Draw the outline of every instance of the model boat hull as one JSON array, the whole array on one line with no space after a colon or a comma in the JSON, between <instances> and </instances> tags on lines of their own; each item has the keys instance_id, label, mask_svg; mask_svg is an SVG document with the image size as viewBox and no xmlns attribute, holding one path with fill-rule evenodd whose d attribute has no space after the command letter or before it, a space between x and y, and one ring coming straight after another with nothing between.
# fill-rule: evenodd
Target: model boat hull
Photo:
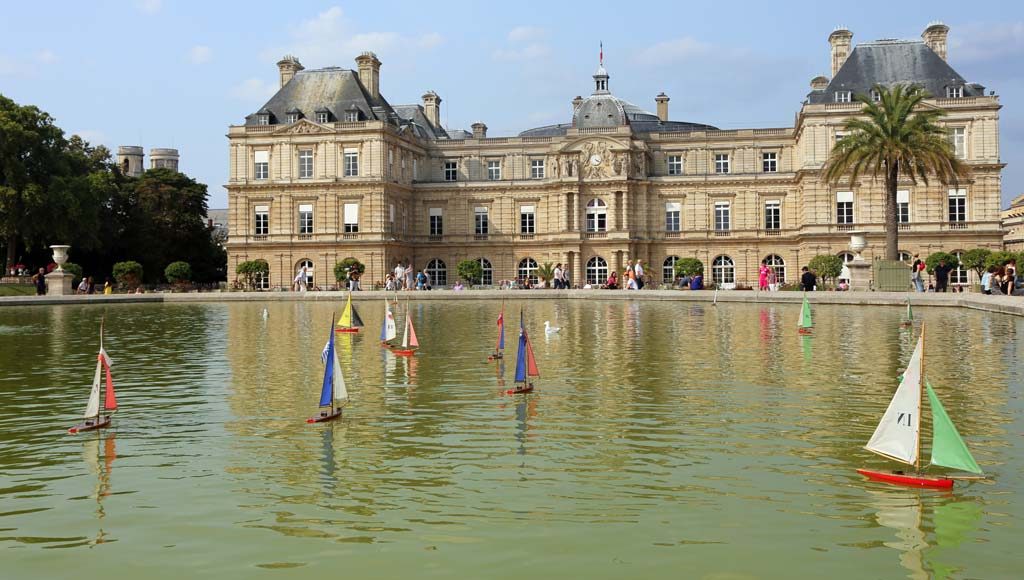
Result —
<instances>
[{"instance_id":1,"label":"model boat hull","mask_svg":"<svg viewBox=\"0 0 1024 580\"><path fill-rule=\"evenodd\" d=\"M524 386L517 386L516 388L508 390L506 394L512 395L529 393L533 392L534 388L535 387L531 384Z\"/></svg>"},{"instance_id":2,"label":"model boat hull","mask_svg":"<svg viewBox=\"0 0 1024 580\"><path fill-rule=\"evenodd\" d=\"M335 332L340 333L359 333L359 327L339 327L335 329Z\"/></svg>"},{"instance_id":3,"label":"model boat hull","mask_svg":"<svg viewBox=\"0 0 1024 580\"><path fill-rule=\"evenodd\" d=\"M88 420L85 422L68 429L68 434L76 434L80 432L101 429L107 427L112 423L112 416L106 416L92 420Z\"/></svg>"},{"instance_id":4,"label":"model boat hull","mask_svg":"<svg viewBox=\"0 0 1024 580\"><path fill-rule=\"evenodd\" d=\"M306 422L309 423L320 423L334 420L342 416L343 409L339 408L332 412L328 411L323 411L318 415L309 418Z\"/></svg>"},{"instance_id":5,"label":"model boat hull","mask_svg":"<svg viewBox=\"0 0 1024 580\"><path fill-rule=\"evenodd\" d=\"M865 469L858 469L857 472L873 480L895 484L919 487L940 488L948 489L953 487L954 483L953 479L941 477L931 477L920 475L913 475L896 472L886 471L877 471Z\"/></svg>"},{"instance_id":6,"label":"model boat hull","mask_svg":"<svg viewBox=\"0 0 1024 580\"><path fill-rule=\"evenodd\" d=\"M501 353L494 353L488 357L488 360L492 360L490 361L496 360L503 359L503 354Z\"/></svg>"},{"instance_id":7,"label":"model boat hull","mask_svg":"<svg viewBox=\"0 0 1024 580\"><path fill-rule=\"evenodd\" d=\"M394 348L391 352L397 356L414 356L417 351L410 349Z\"/></svg>"},{"instance_id":8,"label":"model boat hull","mask_svg":"<svg viewBox=\"0 0 1024 580\"><path fill-rule=\"evenodd\" d=\"M802 335L809 335L813 334L813 332L811 328L798 328L798 333Z\"/></svg>"}]
</instances>

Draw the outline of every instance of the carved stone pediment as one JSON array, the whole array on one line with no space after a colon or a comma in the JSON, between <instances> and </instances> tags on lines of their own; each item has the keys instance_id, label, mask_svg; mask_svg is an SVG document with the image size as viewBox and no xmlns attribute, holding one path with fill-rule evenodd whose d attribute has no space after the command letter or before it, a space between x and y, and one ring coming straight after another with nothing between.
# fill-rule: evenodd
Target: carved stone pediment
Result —
<instances>
[{"instance_id":1,"label":"carved stone pediment","mask_svg":"<svg viewBox=\"0 0 1024 580\"><path fill-rule=\"evenodd\" d=\"M324 134L331 133L331 130L323 126L310 121L306 119L300 119L299 121L275 131L275 134L287 135L306 134Z\"/></svg>"}]
</instances>

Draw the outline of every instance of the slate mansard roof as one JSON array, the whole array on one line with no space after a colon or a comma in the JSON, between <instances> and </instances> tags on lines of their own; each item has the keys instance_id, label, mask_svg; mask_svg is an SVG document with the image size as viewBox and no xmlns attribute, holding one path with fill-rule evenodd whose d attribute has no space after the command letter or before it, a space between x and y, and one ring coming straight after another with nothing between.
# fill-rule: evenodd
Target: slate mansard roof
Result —
<instances>
[{"instance_id":1,"label":"slate mansard roof","mask_svg":"<svg viewBox=\"0 0 1024 580\"><path fill-rule=\"evenodd\" d=\"M824 90L812 91L808 96L808 104L815 104L835 102L835 92L850 91L853 95L868 94L874 85L892 86L896 84L915 84L921 86L935 98L946 98L946 87L963 87L963 97L984 96L984 86L968 83L944 60L922 41L902 40L880 40L857 45Z\"/></svg>"}]
</instances>

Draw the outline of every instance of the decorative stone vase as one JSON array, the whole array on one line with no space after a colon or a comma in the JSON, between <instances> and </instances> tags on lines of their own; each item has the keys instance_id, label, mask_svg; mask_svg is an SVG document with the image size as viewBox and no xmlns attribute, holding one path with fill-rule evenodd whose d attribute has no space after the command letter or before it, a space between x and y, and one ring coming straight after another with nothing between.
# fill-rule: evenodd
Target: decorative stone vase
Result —
<instances>
[{"instance_id":1,"label":"decorative stone vase","mask_svg":"<svg viewBox=\"0 0 1024 580\"><path fill-rule=\"evenodd\" d=\"M851 232L851 240L849 246L850 250L854 252L855 256L855 260L862 261L863 259L861 252L867 247L865 232Z\"/></svg>"},{"instance_id":2,"label":"decorative stone vase","mask_svg":"<svg viewBox=\"0 0 1024 580\"><path fill-rule=\"evenodd\" d=\"M70 245L51 245L50 247L53 252L53 259L57 266L56 271L63 272L62 265L67 262Z\"/></svg>"}]
</instances>

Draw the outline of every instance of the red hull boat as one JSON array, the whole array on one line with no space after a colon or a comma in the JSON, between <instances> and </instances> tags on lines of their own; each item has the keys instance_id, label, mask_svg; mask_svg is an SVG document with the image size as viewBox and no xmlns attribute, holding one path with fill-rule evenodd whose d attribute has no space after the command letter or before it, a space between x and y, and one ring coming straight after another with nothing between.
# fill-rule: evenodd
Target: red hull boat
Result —
<instances>
[{"instance_id":1,"label":"red hull boat","mask_svg":"<svg viewBox=\"0 0 1024 580\"><path fill-rule=\"evenodd\" d=\"M343 409L339 408L332 412L327 411L323 411L318 415L307 419L306 423L316 423L325 422L329 421L334 420L342 416Z\"/></svg>"},{"instance_id":2,"label":"red hull boat","mask_svg":"<svg viewBox=\"0 0 1024 580\"><path fill-rule=\"evenodd\" d=\"M952 488L954 484L954 480L949 478L939 477L931 477L920 475L912 475L899 472L885 471L877 471L865 469L857 469L857 472L872 480L901 485L946 489Z\"/></svg>"},{"instance_id":3,"label":"red hull boat","mask_svg":"<svg viewBox=\"0 0 1024 580\"><path fill-rule=\"evenodd\" d=\"M359 331L358 327L340 327L335 329L335 332L340 333L358 333Z\"/></svg>"},{"instance_id":4,"label":"red hull boat","mask_svg":"<svg viewBox=\"0 0 1024 580\"><path fill-rule=\"evenodd\" d=\"M68 429L68 434L76 434L80 432L100 429L108 427L111 423L112 417L108 415L100 419L92 420L88 420L81 424L75 426Z\"/></svg>"},{"instance_id":5,"label":"red hull boat","mask_svg":"<svg viewBox=\"0 0 1024 580\"><path fill-rule=\"evenodd\" d=\"M414 356L417 351L410 349L397 348L392 350L392 353L398 356L405 356L407 357Z\"/></svg>"}]
</instances>

